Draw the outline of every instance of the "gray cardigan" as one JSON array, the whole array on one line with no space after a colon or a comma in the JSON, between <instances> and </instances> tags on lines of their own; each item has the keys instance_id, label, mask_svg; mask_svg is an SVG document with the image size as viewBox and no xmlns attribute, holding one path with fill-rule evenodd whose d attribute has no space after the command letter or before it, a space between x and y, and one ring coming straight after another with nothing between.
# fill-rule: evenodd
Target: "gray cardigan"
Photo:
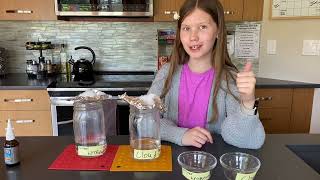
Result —
<instances>
[{"instance_id":1,"label":"gray cardigan","mask_svg":"<svg viewBox=\"0 0 320 180\"><path fill-rule=\"evenodd\" d=\"M213 123L209 122L212 116L212 100L214 85L214 81L211 92L207 115L207 124L206 128L211 132L214 132L222 135L224 141L232 145L242 148L246 148L255 149L259 148L263 145L265 138L265 134L263 126L259 119L259 115L251 115L245 112L237 100L230 94L226 92L222 89L226 89L226 81L221 81L221 87L218 92L217 97L217 103L219 115L217 120ZM178 116L178 95L182 66L179 67L173 77L171 87L169 91L166 95L164 101L167 110L163 115L160 122L161 139L167 141L180 145L182 145L182 138L184 134L188 129L177 126ZM168 63L159 70L153 82L148 94L152 93L160 96L166 79L168 75L170 65ZM230 83L230 88L234 95L239 96L236 85Z\"/></svg>"}]
</instances>

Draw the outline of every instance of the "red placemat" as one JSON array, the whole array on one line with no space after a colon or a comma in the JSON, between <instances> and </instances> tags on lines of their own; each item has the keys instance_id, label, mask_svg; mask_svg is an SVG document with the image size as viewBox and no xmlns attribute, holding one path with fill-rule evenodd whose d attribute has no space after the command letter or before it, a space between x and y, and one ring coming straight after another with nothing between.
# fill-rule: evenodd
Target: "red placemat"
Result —
<instances>
[{"instance_id":1,"label":"red placemat","mask_svg":"<svg viewBox=\"0 0 320 180\"><path fill-rule=\"evenodd\" d=\"M101 156L94 158L82 158L80 157L76 154L75 145L73 144L67 146L64 150L49 167L48 169L55 170L105 170L109 171L118 148L118 145L107 145L107 148L105 153Z\"/></svg>"}]
</instances>

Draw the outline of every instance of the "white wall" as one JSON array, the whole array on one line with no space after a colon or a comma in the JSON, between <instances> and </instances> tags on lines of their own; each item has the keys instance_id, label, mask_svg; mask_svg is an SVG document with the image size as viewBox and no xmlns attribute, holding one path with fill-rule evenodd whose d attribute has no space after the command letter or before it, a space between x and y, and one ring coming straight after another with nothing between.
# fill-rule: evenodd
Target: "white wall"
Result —
<instances>
[{"instance_id":1,"label":"white wall","mask_svg":"<svg viewBox=\"0 0 320 180\"><path fill-rule=\"evenodd\" d=\"M320 56L302 56L302 50L303 40L320 40L320 19L311 19L289 20L270 20L270 10L271 0L264 0L264 9L262 26L259 70L258 77L264 77L278 79L298 81L306 82L319 83L320 85ZM320 133L320 89L315 89L314 101L311 122L310 133ZM276 55L267 55L267 40L277 40L277 51Z\"/></svg>"},{"instance_id":2,"label":"white wall","mask_svg":"<svg viewBox=\"0 0 320 180\"><path fill-rule=\"evenodd\" d=\"M302 56L302 46L303 40L320 40L320 19L311 19L289 20L270 20L269 16L270 12L270 0L264 0L264 10L262 26L261 37L260 60L259 72L258 76L279 79L320 83L320 56ZM267 40L277 40L277 55L267 55Z\"/></svg>"}]
</instances>

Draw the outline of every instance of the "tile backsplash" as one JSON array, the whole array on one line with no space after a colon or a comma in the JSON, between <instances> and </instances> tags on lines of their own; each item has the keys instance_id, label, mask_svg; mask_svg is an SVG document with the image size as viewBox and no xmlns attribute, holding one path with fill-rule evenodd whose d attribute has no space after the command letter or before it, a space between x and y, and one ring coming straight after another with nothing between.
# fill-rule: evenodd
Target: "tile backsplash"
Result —
<instances>
[{"instance_id":1,"label":"tile backsplash","mask_svg":"<svg viewBox=\"0 0 320 180\"><path fill-rule=\"evenodd\" d=\"M115 71L119 70L134 71L155 71L157 67L157 29L168 28L175 28L175 23L135 22L78 22L56 21L48 21L44 22L36 21L0 21L0 47L5 47L8 51L9 56L8 69L9 72L25 72L24 65L27 59L36 59L39 55L39 51L30 50L26 50L25 43L29 41L50 41L54 44L67 44L67 49L69 56L72 55L75 60L84 57L91 60L91 52L84 50L75 51L74 48L78 46L87 46L92 48L96 54L96 59L95 70L111 70ZM44 55L48 59L52 59L55 63L59 58L59 52L60 48L43 51Z\"/></svg>"},{"instance_id":2,"label":"tile backsplash","mask_svg":"<svg viewBox=\"0 0 320 180\"><path fill-rule=\"evenodd\" d=\"M67 43L67 51L70 58L70 54L75 60L81 58L91 59L91 52L84 50L79 50L75 51L74 48L78 46L87 46L92 48L96 54L96 59L95 70L102 71L156 71L157 67L157 56L158 52L157 37L157 29L176 29L175 23L151 22L95 22L41 21L0 21L0 47L6 48L9 56L8 63L8 72L25 72L25 63L27 59L36 59L39 55L39 51L33 50L26 50L25 43L29 41L49 41L55 44ZM59 63L59 54L60 48L58 45L55 49L42 51L46 59L50 59L55 63ZM244 61L233 58L233 62L239 67L242 67ZM254 61L254 71L257 72L259 63Z\"/></svg>"}]
</instances>

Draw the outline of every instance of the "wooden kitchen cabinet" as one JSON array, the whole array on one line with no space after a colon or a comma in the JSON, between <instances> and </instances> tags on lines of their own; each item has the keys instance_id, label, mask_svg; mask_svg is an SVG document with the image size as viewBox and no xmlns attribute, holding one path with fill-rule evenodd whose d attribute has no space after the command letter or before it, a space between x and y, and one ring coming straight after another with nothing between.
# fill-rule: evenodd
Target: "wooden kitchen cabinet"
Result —
<instances>
[{"instance_id":1,"label":"wooden kitchen cabinet","mask_svg":"<svg viewBox=\"0 0 320 180\"><path fill-rule=\"evenodd\" d=\"M223 5L224 9L225 20L228 21L261 21L262 19L263 7L263 0L220 0L221 4ZM179 12L180 7L181 7L185 0L154 0L154 21L174 21L174 20L173 16L175 12Z\"/></svg>"},{"instance_id":2,"label":"wooden kitchen cabinet","mask_svg":"<svg viewBox=\"0 0 320 180\"><path fill-rule=\"evenodd\" d=\"M291 121L290 127L291 133L309 133L310 127L311 118L312 110L313 103L314 89L308 88L296 88L298 89L294 89L293 94L292 104Z\"/></svg>"},{"instance_id":3,"label":"wooden kitchen cabinet","mask_svg":"<svg viewBox=\"0 0 320 180\"><path fill-rule=\"evenodd\" d=\"M226 22L227 21L260 21L262 20L264 0L220 0L224 8L224 13Z\"/></svg>"},{"instance_id":4,"label":"wooden kitchen cabinet","mask_svg":"<svg viewBox=\"0 0 320 180\"><path fill-rule=\"evenodd\" d=\"M1 90L0 93L0 136L5 136L6 121L10 118L14 127L14 131L17 136L52 136L52 125L51 118L50 101L49 96L46 90Z\"/></svg>"},{"instance_id":5,"label":"wooden kitchen cabinet","mask_svg":"<svg viewBox=\"0 0 320 180\"><path fill-rule=\"evenodd\" d=\"M262 21L263 16L263 12L264 0L244 0L243 9L243 18L242 16L243 21Z\"/></svg>"},{"instance_id":6,"label":"wooden kitchen cabinet","mask_svg":"<svg viewBox=\"0 0 320 180\"><path fill-rule=\"evenodd\" d=\"M55 15L54 4L54 0L1 0L0 11L0 20L57 20L57 16Z\"/></svg>"},{"instance_id":7,"label":"wooden kitchen cabinet","mask_svg":"<svg viewBox=\"0 0 320 180\"><path fill-rule=\"evenodd\" d=\"M224 9L225 20L228 21L242 21L243 9L243 4L244 0L220 0L221 3Z\"/></svg>"},{"instance_id":8,"label":"wooden kitchen cabinet","mask_svg":"<svg viewBox=\"0 0 320 180\"><path fill-rule=\"evenodd\" d=\"M52 136L51 116L50 111L3 111L0 115L0 126L2 127L6 127L6 122L8 118L10 118L12 122L12 124L14 128L14 132L16 136ZM0 134L1 136L5 136L5 128L0 128Z\"/></svg>"},{"instance_id":9,"label":"wooden kitchen cabinet","mask_svg":"<svg viewBox=\"0 0 320 180\"><path fill-rule=\"evenodd\" d=\"M174 14L179 12L180 7L181 7L185 0L154 0L154 21L175 21L174 18Z\"/></svg>"},{"instance_id":10,"label":"wooden kitchen cabinet","mask_svg":"<svg viewBox=\"0 0 320 180\"><path fill-rule=\"evenodd\" d=\"M312 109L313 97L314 89L310 88L263 88L259 89L256 89L256 98L259 98L259 108L258 108L260 120L264 126L266 133L309 133Z\"/></svg>"},{"instance_id":11,"label":"wooden kitchen cabinet","mask_svg":"<svg viewBox=\"0 0 320 180\"><path fill-rule=\"evenodd\" d=\"M0 110L48 110L50 109L50 105L49 98L47 91L37 90L7 90L5 91L0 91ZM20 101L22 102L17 102Z\"/></svg>"}]
</instances>

